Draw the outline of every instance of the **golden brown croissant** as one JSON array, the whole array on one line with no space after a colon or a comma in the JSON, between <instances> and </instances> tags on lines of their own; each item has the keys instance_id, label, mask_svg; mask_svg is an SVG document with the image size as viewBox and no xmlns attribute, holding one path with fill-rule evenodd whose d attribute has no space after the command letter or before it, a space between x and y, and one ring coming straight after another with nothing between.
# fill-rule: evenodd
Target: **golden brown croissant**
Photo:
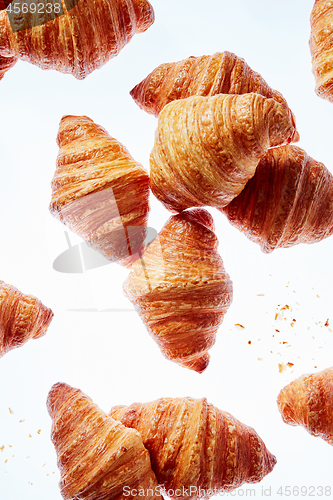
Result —
<instances>
[{"instance_id":1,"label":"golden brown croissant","mask_svg":"<svg viewBox=\"0 0 333 500\"><path fill-rule=\"evenodd\" d=\"M114 419L118 419L126 426L138 430L150 455L153 469L160 485L164 487L168 496L182 500L189 496L193 499L210 496L219 492L231 490L240 486L244 483L253 483L258 482L273 469L276 459L267 449L263 441L253 429L238 421L231 415L216 408L204 399L182 398L164 398L153 402L141 404L137 403L127 407L123 406L112 408L110 414Z\"/></svg>"},{"instance_id":2,"label":"golden brown croissant","mask_svg":"<svg viewBox=\"0 0 333 500\"><path fill-rule=\"evenodd\" d=\"M294 426L299 425L305 428L311 435L320 437L333 446L333 368L328 368L318 373L307 375L303 375L289 384L280 391L277 402L282 417L284 422Z\"/></svg>"},{"instance_id":3,"label":"golden brown croissant","mask_svg":"<svg viewBox=\"0 0 333 500\"><path fill-rule=\"evenodd\" d=\"M143 32L149 28L154 21L154 11L148 0L99 0L95 2L91 0L82 0L71 2L67 0L63 2L42 3L43 9L38 8L40 13L33 12L29 3L29 13L23 13L23 8L16 15L13 8L9 14L5 10L0 12L0 56L15 57L38 66L43 69L54 69L63 73L69 73L79 79L83 79L94 70L100 67L117 54L130 40L136 32ZM54 6L52 12L48 14L50 5Z\"/></svg>"},{"instance_id":4,"label":"golden brown croissant","mask_svg":"<svg viewBox=\"0 0 333 500\"><path fill-rule=\"evenodd\" d=\"M4 75L9 69L15 65L18 59L15 57L4 57L0 56L0 81L4 76Z\"/></svg>"},{"instance_id":5,"label":"golden brown croissant","mask_svg":"<svg viewBox=\"0 0 333 500\"><path fill-rule=\"evenodd\" d=\"M139 107L147 112L157 116L166 104L177 99L182 99L192 96L212 96L218 94L242 94L254 92L273 99L287 106L285 99L281 94L269 86L259 73L252 70L243 59L230 52L226 51L221 53L216 53L211 56L190 57L181 61L163 64L154 69L143 81L134 87L130 93Z\"/></svg>"},{"instance_id":6,"label":"golden brown croissant","mask_svg":"<svg viewBox=\"0 0 333 500\"><path fill-rule=\"evenodd\" d=\"M279 247L288 247L300 243L315 243L333 234L333 176L324 165L309 157L305 151L295 146L287 145L282 147L271 149L260 162L253 177L247 184L242 192L227 206L223 210L232 224L245 233L247 237L260 245L263 252L268 253Z\"/></svg>"},{"instance_id":7,"label":"golden brown croissant","mask_svg":"<svg viewBox=\"0 0 333 500\"><path fill-rule=\"evenodd\" d=\"M13 286L0 281L0 357L12 349L19 347L32 338L36 339L41 337L45 334L50 323L53 317L53 311L42 304L40 300L33 296L24 294Z\"/></svg>"},{"instance_id":8,"label":"golden brown croissant","mask_svg":"<svg viewBox=\"0 0 333 500\"><path fill-rule=\"evenodd\" d=\"M152 470L149 454L143 445L141 437L137 431L129 429L106 414L97 407L88 396L64 383L57 383L50 390L47 401L48 410L52 420L52 429L51 438L57 452L58 464L61 474L60 488L63 499L84 500L110 500L124 498L124 488L127 487L129 492L126 496L131 499L140 498L139 491L145 491L145 497L151 498L160 497L156 478ZM138 493L134 494L135 489Z\"/></svg>"},{"instance_id":9,"label":"golden brown croissant","mask_svg":"<svg viewBox=\"0 0 333 500\"><path fill-rule=\"evenodd\" d=\"M221 94L211 97L192 97L172 102L165 106L159 116L158 127L155 138L155 142L150 159L151 170L150 181L151 188L156 197L170 210L179 211L195 206L211 206L220 209L241 192L247 182L254 174L258 163L270 147L298 140L293 119L286 106L256 93L240 95L225 95Z\"/></svg>"},{"instance_id":10,"label":"golden brown croissant","mask_svg":"<svg viewBox=\"0 0 333 500\"><path fill-rule=\"evenodd\" d=\"M218 241L213 231L214 227L213 219L208 212L202 209L184 212L169 219L157 237L147 248L142 257L133 264L129 275L124 285L124 293L134 305L145 325L166 358L200 373L208 366L209 356L208 351L215 342L216 333L232 300L232 283L224 268L222 260L217 250Z\"/></svg>"},{"instance_id":11,"label":"golden brown croissant","mask_svg":"<svg viewBox=\"0 0 333 500\"><path fill-rule=\"evenodd\" d=\"M50 207L51 213L102 255L111 261L120 260L124 266L141 250L146 234L146 228L149 209L149 178L145 169L131 157L126 148L113 138L101 127L85 116L66 116L61 119L57 142L60 148L57 160L57 166L52 183L52 197Z\"/></svg>"},{"instance_id":12,"label":"golden brown croissant","mask_svg":"<svg viewBox=\"0 0 333 500\"><path fill-rule=\"evenodd\" d=\"M315 77L316 89L317 95L332 102L333 102L333 6L330 0L316 0L310 18L311 27L310 44L310 49L312 60L312 70Z\"/></svg>"}]
</instances>

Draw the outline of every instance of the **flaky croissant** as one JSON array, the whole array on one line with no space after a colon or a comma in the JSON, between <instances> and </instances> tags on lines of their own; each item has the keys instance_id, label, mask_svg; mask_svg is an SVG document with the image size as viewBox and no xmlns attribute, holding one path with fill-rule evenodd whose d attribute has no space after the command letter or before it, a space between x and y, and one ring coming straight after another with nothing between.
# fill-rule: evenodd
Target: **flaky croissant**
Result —
<instances>
[{"instance_id":1,"label":"flaky croissant","mask_svg":"<svg viewBox=\"0 0 333 500\"><path fill-rule=\"evenodd\" d=\"M127 428L103 412L84 394L79 389L75 389L63 383L56 383L48 394L47 405L52 421L52 431L51 438L57 452L58 464L61 474L60 488L63 499L82 500L110 500L127 497L130 499L143 498L138 492L145 491L145 497L151 498L160 497L156 478L152 470L149 454L143 445L141 437L137 431Z\"/></svg>"},{"instance_id":2,"label":"flaky croissant","mask_svg":"<svg viewBox=\"0 0 333 500\"><path fill-rule=\"evenodd\" d=\"M246 234L248 238L259 244L263 252L268 253L279 247L288 247L300 243L315 243L333 234L333 176L324 165L309 157L305 151L295 146L287 145L277 148L270 149L260 162L253 177L247 184L242 192L227 206L223 210L232 224Z\"/></svg>"},{"instance_id":3,"label":"flaky croissant","mask_svg":"<svg viewBox=\"0 0 333 500\"><path fill-rule=\"evenodd\" d=\"M71 2L67 0L63 2L44 3L38 3L38 8L33 11L28 1L28 14L23 12L23 6L16 15L12 6L10 14L5 10L0 12L0 56L9 57L15 57L38 66L43 69L54 69L63 73L69 73L79 79L83 78L118 54L121 50L137 32L143 32L149 28L154 21L154 11L148 0L99 0L95 2L91 0L82 0ZM52 5L52 12L48 15L49 9Z\"/></svg>"},{"instance_id":4,"label":"flaky croissant","mask_svg":"<svg viewBox=\"0 0 333 500\"><path fill-rule=\"evenodd\" d=\"M218 94L242 94L254 92L273 99L287 106L285 99L280 93L269 86L259 73L253 71L243 59L227 51L209 56L192 57L176 62L163 64L154 69L146 78L132 89L130 93L138 106L147 112L157 116L166 104L177 99L182 99L192 96L212 96Z\"/></svg>"},{"instance_id":5,"label":"flaky croissant","mask_svg":"<svg viewBox=\"0 0 333 500\"><path fill-rule=\"evenodd\" d=\"M221 94L211 97L192 97L171 102L165 106L159 116L155 142L150 159L150 186L155 195L170 211L180 211L195 206L211 206L220 209L226 205L241 192L247 182L254 174L258 163L270 147L298 140L298 136L293 119L287 108L282 104L257 94L252 93L241 95L227 95Z\"/></svg>"},{"instance_id":6,"label":"flaky croissant","mask_svg":"<svg viewBox=\"0 0 333 500\"><path fill-rule=\"evenodd\" d=\"M61 119L57 140L60 149L57 159L57 167L52 182L52 197L49 211L58 219L105 257L111 261L117 260L125 266L142 248L145 237L149 207L149 178L145 169L131 157L126 148L113 138L101 127L85 116L66 116Z\"/></svg>"},{"instance_id":7,"label":"flaky croissant","mask_svg":"<svg viewBox=\"0 0 333 500\"><path fill-rule=\"evenodd\" d=\"M147 248L142 257L133 264L128 277L124 284L125 295L131 300L148 330L166 358L200 373L207 367L210 358L208 351L215 342L216 333L232 300L232 283L224 268L222 260L217 250L218 241L213 231L214 227L213 219L208 212L202 209L198 209L191 211L187 211L170 218L157 237Z\"/></svg>"},{"instance_id":8,"label":"flaky croissant","mask_svg":"<svg viewBox=\"0 0 333 500\"><path fill-rule=\"evenodd\" d=\"M53 316L52 310L43 305L40 300L33 296L24 294L13 286L0 281L0 357L12 349L19 347L32 338L36 339L41 337L45 334Z\"/></svg>"},{"instance_id":9,"label":"flaky croissant","mask_svg":"<svg viewBox=\"0 0 333 500\"><path fill-rule=\"evenodd\" d=\"M308 375L303 375L289 384L280 391L277 402L280 413L284 422L294 426L299 425L305 428L311 435L320 437L332 446L333 444L333 368L329 368L317 373Z\"/></svg>"},{"instance_id":10,"label":"flaky croissant","mask_svg":"<svg viewBox=\"0 0 333 500\"><path fill-rule=\"evenodd\" d=\"M245 484L258 482L273 469L276 459L267 449L263 441L253 429L238 421L231 415L216 408L204 399L182 398L164 398L153 402L141 404L137 403L127 407L121 406L112 408L110 414L113 418L121 421L125 426L138 430L150 454L152 466L158 481L166 489L166 494L173 498L206 498L219 492L226 492Z\"/></svg>"},{"instance_id":11,"label":"flaky croissant","mask_svg":"<svg viewBox=\"0 0 333 500\"><path fill-rule=\"evenodd\" d=\"M316 90L317 95L332 102L333 102L333 6L330 0L315 0L314 6L310 16L311 32L309 43L312 60L312 70L315 78Z\"/></svg>"}]
</instances>

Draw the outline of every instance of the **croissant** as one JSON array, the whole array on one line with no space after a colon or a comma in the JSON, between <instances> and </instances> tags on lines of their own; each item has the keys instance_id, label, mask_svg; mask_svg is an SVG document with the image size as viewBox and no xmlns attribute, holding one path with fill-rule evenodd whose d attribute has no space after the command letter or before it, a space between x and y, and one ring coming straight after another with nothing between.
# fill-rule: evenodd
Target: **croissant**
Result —
<instances>
[{"instance_id":1,"label":"croissant","mask_svg":"<svg viewBox=\"0 0 333 500\"><path fill-rule=\"evenodd\" d=\"M293 120L286 106L257 94L252 93L241 95L227 95L221 94L211 97L196 96L172 102L165 106L159 116L158 127L155 138L155 142L150 159L150 186L155 195L170 211L180 211L195 206L211 206L220 209L240 193L249 179L254 175L257 164L271 146L276 146L299 139Z\"/></svg>"},{"instance_id":2,"label":"croissant","mask_svg":"<svg viewBox=\"0 0 333 500\"><path fill-rule=\"evenodd\" d=\"M89 74L117 55L136 33L145 31L154 23L154 11L148 0L99 0L95 2L91 0L78 0L71 2L67 0L63 2L53 2L34 9L28 2L29 13L23 13L23 8L16 14L12 8L0 12L0 56L9 57L15 57L38 66L43 69L54 69L63 73L69 73L78 79L83 79Z\"/></svg>"},{"instance_id":3,"label":"croissant","mask_svg":"<svg viewBox=\"0 0 333 500\"><path fill-rule=\"evenodd\" d=\"M60 149L57 159L57 166L52 183L52 197L49 212L82 238L92 247L112 262L116 260L127 266L141 249L145 238L149 207L149 178L145 169L131 157L126 148L113 138L101 127L85 116L66 116L61 119L57 140Z\"/></svg>"},{"instance_id":4,"label":"croissant","mask_svg":"<svg viewBox=\"0 0 333 500\"><path fill-rule=\"evenodd\" d=\"M277 402L280 413L284 422L293 426L300 425L306 429L311 435L320 437L332 446L333 444L333 368L328 368L318 373L307 375L303 375L283 388L279 394Z\"/></svg>"},{"instance_id":5,"label":"croissant","mask_svg":"<svg viewBox=\"0 0 333 500\"><path fill-rule=\"evenodd\" d=\"M333 102L333 10L331 2L327 0L315 0L314 6L310 16L311 32L309 43L312 60L312 70L315 78L316 90L317 95L332 102Z\"/></svg>"},{"instance_id":6,"label":"croissant","mask_svg":"<svg viewBox=\"0 0 333 500\"><path fill-rule=\"evenodd\" d=\"M170 218L162 229L157 238L148 246L141 259L134 262L128 277L124 284L124 293L134 305L145 325L166 358L180 365L201 373L208 365L209 357L208 351L215 342L216 333L232 301L232 283L224 268L222 260L217 250L218 240L214 233L214 224L211 215L203 209L197 209L179 214Z\"/></svg>"},{"instance_id":7,"label":"croissant","mask_svg":"<svg viewBox=\"0 0 333 500\"><path fill-rule=\"evenodd\" d=\"M268 253L279 247L288 247L300 243L313 243L321 240L333 234L333 176L324 165L309 157L305 151L295 146L288 145L269 150L266 155L260 162L253 177L248 183L238 197L222 210L232 224L246 234L248 238L259 244L263 252Z\"/></svg>"},{"instance_id":8,"label":"croissant","mask_svg":"<svg viewBox=\"0 0 333 500\"><path fill-rule=\"evenodd\" d=\"M83 500L114 500L126 496L130 499L139 498L143 496L140 491L145 492L145 498L160 498L156 477L152 471L149 454L143 445L141 437L137 431L127 428L100 410L88 396L64 383L57 383L50 390L47 401L47 407L52 420L51 438L57 452L58 464L61 473L60 490L64 499Z\"/></svg>"},{"instance_id":9,"label":"croissant","mask_svg":"<svg viewBox=\"0 0 333 500\"><path fill-rule=\"evenodd\" d=\"M46 332L53 317L52 310L43 305L40 300L33 296L24 294L13 286L0 281L0 358L9 351L22 345L32 338L36 339L42 337Z\"/></svg>"},{"instance_id":10,"label":"croissant","mask_svg":"<svg viewBox=\"0 0 333 500\"><path fill-rule=\"evenodd\" d=\"M0 56L0 81L4 76L4 75L9 69L15 65L18 59L15 57L4 57Z\"/></svg>"},{"instance_id":11,"label":"croissant","mask_svg":"<svg viewBox=\"0 0 333 500\"><path fill-rule=\"evenodd\" d=\"M267 449L263 441L253 429L238 421L231 415L207 403L206 399L195 399L189 398L164 398L148 403L135 403L128 407L120 406L111 409L110 414L114 419L119 420L126 426L138 430L142 437L143 442L150 454L152 466L159 484L165 488L167 495L172 498L206 498L219 492L229 491L240 486L244 483L253 483L258 482L273 469L277 459Z\"/></svg>"},{"instance_id":12,"label":"croissant","mask_svg":"<svg viewBox=\"0 0 333 500\"><path fill-rule=\"evenodd\" d=\"M281 94L269 86L259 73L253 71L243 59L228 51L216 53L211 56L191 57L177 62L162 64L156 68L141 82L132 89L130 94L140 108L149 113L157 116L166 104L177 99L182 99L192 96L212 96L218 94L243 94L253 92L274 99L278 102L287 106L287 102Z\"/></svg>"}]
</instances>

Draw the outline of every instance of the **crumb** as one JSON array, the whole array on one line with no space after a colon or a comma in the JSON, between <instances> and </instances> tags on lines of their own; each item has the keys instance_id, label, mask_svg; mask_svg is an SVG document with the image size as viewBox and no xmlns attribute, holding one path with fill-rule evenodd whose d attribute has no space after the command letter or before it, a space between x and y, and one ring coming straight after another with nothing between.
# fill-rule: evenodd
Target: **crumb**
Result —
<instances>
[{"instance_id":1,"label":"crumb","mask_svg":"<svg viewBox=\"0 0 333 500\"><path fill-rule=\"evenodd\" d=\"M258 296L264 296L264 294L262 293L258 294L256 295Z\"/></svg>"},{"instance_id":2,"label":"crumb","mask_svg":"<svg viewBox=\"0 0 333 500\"><path fill-rule=\"evenodd\" d=\"M286 305L282 307L281 310L287 310L285 309L289 310L289 308L290 310L289 305Z\"/></svg>"},{"instance_id":3,"label":"crumb","mask_svg":"<svg viewBox=\"0 0 333 500\"><path fill-rule=\"evenodd\" d=\"M329 319L327 319L324 326L327 327L329 326Z\"/></svg>"},{"instance_id":4,"label":"crumb","mask_svg":"<svg viewBox=\"0 0 333 500\"><path fill-rule=\"evenodd\" d=\"M282 344L284 345L288 343L287 341L283 341Z\"/></svg>"},{"instance_id":5,"label":"crumb","mask_svg":"<svg viewBox=\"0 0 333 500\"><path fill-rule=\"evenodd\" d=\"M283 363L278 363L279 371L279 373L281 373L285 371L286 369L286 365Z\"/></svg>"},{"instance_id":6,"label":"crumb","mask_svg":"<svg viewBox=\"0 0 333 500\"><path fill-rule=\"evenodd\" d=\"M240 329L244 329L246 328L242 325L238 323L234 325L236 326L235 327Z\"/></svg>"},{"instance_id":7,"label":"crumb","mask_svg":"<svg viewBox=\"0 0 333 500\"><path fill-rule=\"evenodd\" d=\"M278 318L278 313L276 313L275 316L275 322Z\"/></svg>"},{"instance_id":8,"label":"crumb","mask_svg":"<svg viewBox=\"0 0 333 500\"><path fill-rule=\"evenodd\" d=\"M8 408L10 414L14 414L14 411L10 408Z\"/></svg>"},{"instance_id":9,"label":"crumb","mask_svg":"<svg viewBox=\"0 0 333 500\"><path fill-rule=\"evenodd\" d=\"M259 357L258 356L258 361L263 361L263 358Z\"/></svg>"},{"instance_id":10,"label":"crumb","mask_svg":"<svg viewBox=\"0 0 333 500\"><path fill-rule=\"evenodd\" d=\"M1 453L4 449L5 447L3 444L0 448Z\"/></svg>"},{"instance_id":11,"label":"crumb","mask_svg":"<svg viewBox=\"0 0 333 500\"><path fill-rule=\"evenodd\" d=\"M279 333L280 333L280 330L276 329L274 330Z\"/></svg>"},{"instance_id":12,"label":"crumb","mask_svg":"<svg viewBox=\"0 0 333 500\"><path fill-rule=\"evenodd\" d=\"M33 437L31 436L33 435L29 434L29 438Z\"/></svg>"},{"instance_id":13,"label":"crumb","mask_svg":"<svg viewBox=\"0 0 333 500\"><path fill-rule=\"evenodd\" d=\"M250 346L252 342L251 341L250 339L248 342L248 343Z\"/></svg>"},{"instance_id":14,"label":"crumb","mask_svg":"<svg viewBox=\"0 0 333 500\"><path fill-rule=\"evenodd\" d=\"M22 423L26 420L24 419L23 419L18 422L21 423Z\"/></svg>"},{"instance_id":15,"label":"crumb","mask_svg":"<svg viewBox=\"0 0 333 500\"><path fill-rule=\"evenodd\" d=\"M290 362L288 362L287 365L290 369L292 366L294 366L294 364Z\"/></svg>"},{"instance_id":16,"label":"crumb","mask_svg":"<svg viewBox=\"0 0 333 500\"><path fill-rule=\"evenodd\" d=\"M319 298L321 297L317 294L316 297Z\"/></svg>"},{"instance_id":17,"label":"crumb","mask_svg":"<svg viewBox=\"0 0 333 500\"><path fill-rule=\"evenodd\" d=\"M37 434L39 434L40 436L41 432L41 430L40 428L37 432Z\"/></svg>"},{"instance_id":18,"label":"crumb","mask_svg":"<svg viewBox=\"0 0 333 500\"><path fill-rule=\"evenodd\" d=\"M3 462L6 463L8 462L8 459L7 459Z\"/></svg>"}]
</instances>

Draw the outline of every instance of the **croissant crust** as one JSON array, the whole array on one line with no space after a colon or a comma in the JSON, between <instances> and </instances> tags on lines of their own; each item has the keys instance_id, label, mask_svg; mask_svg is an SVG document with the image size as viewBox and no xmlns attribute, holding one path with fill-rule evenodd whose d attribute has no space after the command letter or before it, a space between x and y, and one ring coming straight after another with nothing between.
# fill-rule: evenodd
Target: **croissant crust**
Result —
<instances>
[{"instance_id":1,"label":"croissant crust","mask_svg":"<svg viewBox=\"0 0 333 500\"><path fill-rule=\"evenodd\" d=\"M308 375L303 375L283 388L279 394L277 402L283 421L288 424L296 426L299 425L305 428L311 435L320 437L332 446L333 444L333 367L314 374Z\"/></svg>"},{"instance_id":2,"label":"croissant crust","mask_svg":"<svg viewBox=\"0 0 333 500\"><path fill-rule=\"evenodd\" d=\"M53 317L53 311L42 304L40 300L33 296L24 294L13 286L0 281L0 357L12 349L19 347L25 343L30 339L37 339L43 336L46 332Z\"/></svg>"},{"instance_id":3,"label":"croissant crust","mask_svg":"<svg viewBox=\"0 0 333 500\"><path fill-rule=\"evenodd\" d=\"M182 366L201 372L207 367L209 360L208 351L215 342L216 333L232 301L232 283L224 268L222 260L217 250L218 241L213 231L213 220L209 213L202 209L185 212L170 218L157 237L146 249L141 259L135 262L124 285L124 293L134 305L149 332L160 348L164 356Z\"/></svg>"},{"instance_id":4,"label":"croissant crust","mask_svg":"<svg viewBox=\"0 0 333 500\"><path fill-rule=\"evenodd\" d=\"M179 211L196 206L211 206L220 209L226 205L241 192L247 182L254 174L258 163L270 147L298 140L298 136L291 116L286 107L272 99L268 99L256 93L240 95L225 95L221 94L211 97L200 97L196 96L171 102L165 106L159 116L155 142L150 158L150 186L156 197L171 211Z\"/></svg>"},{"instance_id":5,"label":"croissant crust","mask_svg":"<svg viewBox=\"0 0 333 500\"><path fill-rule=\"evenodd\" d=\"M317 95L332 102L333 102L333 6L331 1L327 0L316 0L310 17L311 29L310 41L309 41L312 60L312 69L315 79Z\"/></svg>"},{"instance_id":6,"label":"croissant crust","mask_svg":"<svg viewBox=\"0 0 333 500\"><path fill-rule=\"evenodd\" d=\"M142 247L146 234L146 229L149 210L149 177L145 169L133 159L125 147L89 118L84 116L66 116L61 119L57 141L60 149L57 159L57 167L52 182L52 197L50 205L51 214L57 218L74 232L84 239L85 242L111 261L117 260L124 265L128 265Z\"/></svg>"},{"instance_id":7,"label":"croissant crust","mask_svg":"<svg viewBox=\"0 0 333 500\"><path fill-rule=\"evenodd\" d=\"M285 99L280 93L269 86L259 73L253 71L243 59L227 51L209 56L192 57L176 62L162 64L156 68L141 82L132 89L130 93L137 104L145 111L157 116L166 104L177 99L182 99L193 96L212 96L218 94L244 94L253 92L274 99L278 102L287 106Z\"/></svg>"},{"instance_id":8,"label":"croissant crust","mask_svg":"<svg viewBox=\"0 0 333 500\"><path fill-rule=\"evenodd\" d=\"M261 439L253 429L238 421L231 415L216 408L204 399L182 398L165 398L149 403L135 403L128 407L122 406L112 408L109 415L119 420L126 426L138 430L151 457L152 467L159 483L171 497L185 499L189 492L192 499L210 496L215 493L229 491L240 486L244 483L254 483L259 481L272 470L276 462L275 457L269 452Z\"/></svg>"},{"instance_id":9,"label":"croissant crust","mask_svg":"<svg viewBox=\"0 0 333 500\"><path fill-rule=\"evenodd\" d=\"M76 3L67 1L60 2L65 13L45 23L45 13L36 13L28 17L21 13L17 14L11 13L9 22L7 11L0 12L0 56L11 56L31 63L43 69L52 69L65 73L69 73L79 79L83 79L94 70L100 67L113 57L115 57L137 32L144 32L154 23L154 11L148 0L100 0L96 3L92 0L80 0ZM26 26L28 18L32 22Z\"/></svg>"},{"instance_id":10,"label":"croissant crust","mask_svg":"<svg viewBox=\"0 0 333 500\"><path fill-rule=\"evenodd\" d=\"M333 234L333 176L323 164L309 157L305 151L295 146L287 145L282 147L270 149L259 163L254 176L247 184L242 192L227 206L223 210L232 224L246 234L248 238L259 244L264 252L268 253L279 247L289 247L296 244L317 242Z\"/></svg>"},{"instance_id":11,"label":"croissant crust","mask_svg":"<svg viewBox=\"0 0 333 500\"><path fill-rule=\"evenodd\" d=\"M127 497L131 500L136 498L141 499L140 491L145 491L145 498L161 498L157 491L157 480L152 470L149 455L138 432L127 428L119 422L108 416L95 405L92 400L80 391L62 383L56 383L48 394L47 407L52 420L52 430L51 437L57 453L58 464L61 474L60 488L63 498L67 500L112 500Z\"/></svg>"}]
</instances>

